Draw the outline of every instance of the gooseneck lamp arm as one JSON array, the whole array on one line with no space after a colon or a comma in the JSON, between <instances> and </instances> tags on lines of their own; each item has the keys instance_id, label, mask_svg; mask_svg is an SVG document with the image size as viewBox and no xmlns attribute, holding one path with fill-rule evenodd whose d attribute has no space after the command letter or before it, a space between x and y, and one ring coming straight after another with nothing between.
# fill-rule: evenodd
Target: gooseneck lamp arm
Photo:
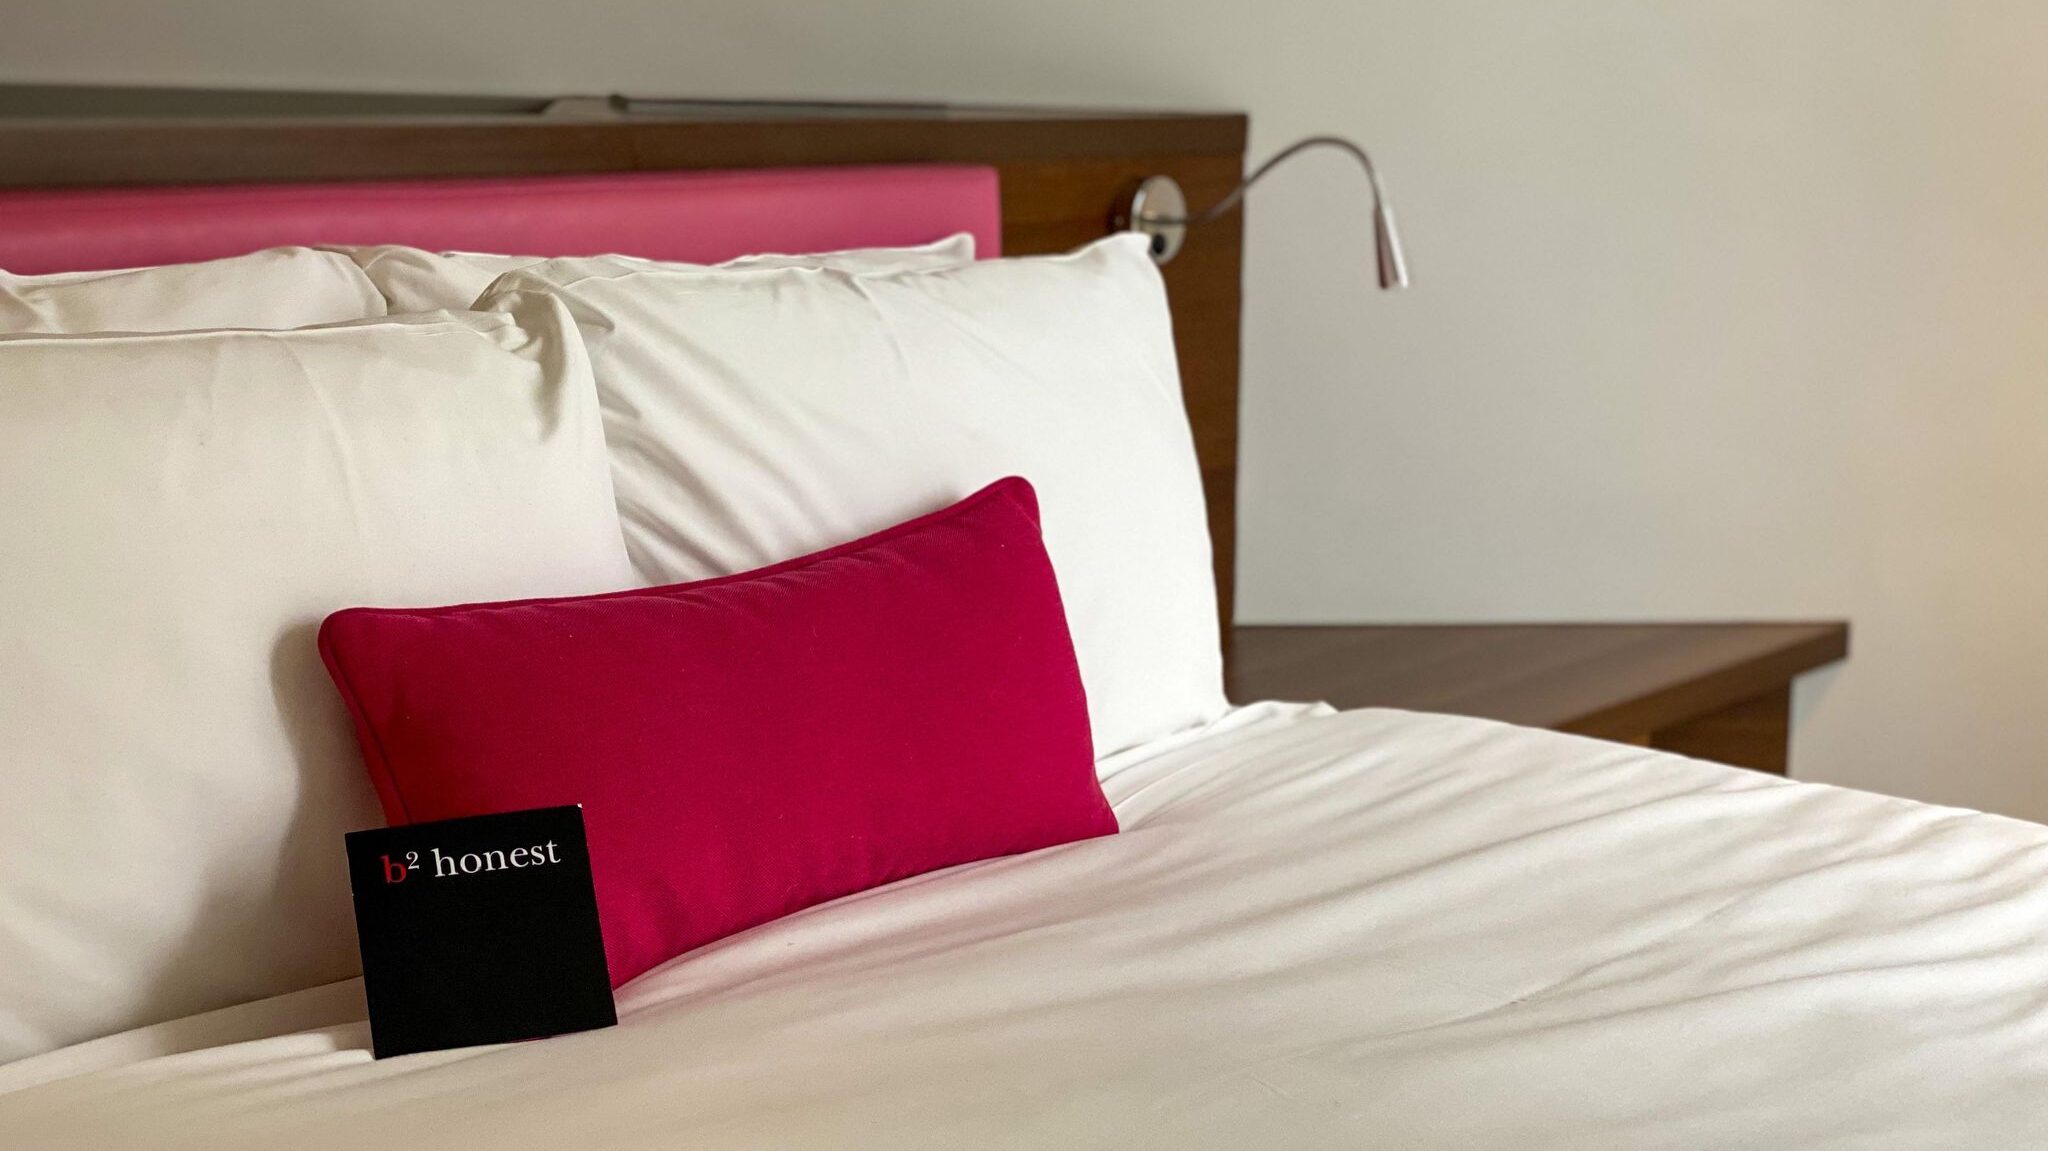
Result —
<instances>
[{"instance_id":1,"label":"gooseneck lamp arm","mask_svg":"<svg viewBox=\"0 0 2048 1151\"><path fill-rule=\"evenodd\" d=\"M1344 151L1357 160L1365 172L1373 196L1372 210L1379 282L1381 289L1404 289L1409 282L1405 261L1390 205L1381 180L1367 151L1344 137L1321 135L1298 140L1263 162L1219 201L1199 213L1189 215L1179 184L1168 176L1153 176L1144 181L1131 201L1127 217L1129 229L1151 236L1153 257L1161 265L1171 260L1181 248L1187 230L1215 220L1235 208L1253 186L1277 166L1303 151L1324 146Z\"/></svg>"}]
</instances>

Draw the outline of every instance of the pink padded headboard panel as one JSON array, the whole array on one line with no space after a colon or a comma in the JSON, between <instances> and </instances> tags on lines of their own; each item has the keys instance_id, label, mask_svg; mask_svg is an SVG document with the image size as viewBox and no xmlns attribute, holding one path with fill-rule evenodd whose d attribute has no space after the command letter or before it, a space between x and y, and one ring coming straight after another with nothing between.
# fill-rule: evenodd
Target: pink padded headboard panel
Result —
<instances>
[{"instance_id":1,"label":"pink padded headboard panel","mask_svg":"<svg viewBox=\"0 0 2048 1151\"><path fill-rule=\"evenodd\" d=\"M222 257L271 246L301 244L404 244L432 250L463 250L547 256L622 253L650 258L708 263L757 252L806 252L925 243L961 231L974 233L981 257L1000 253L999 190L994 169L960 164L874 167L829 167L320 184L263 184L0 191L0 268L20 274L141 266Z\"/></svg>"}]
</instances>

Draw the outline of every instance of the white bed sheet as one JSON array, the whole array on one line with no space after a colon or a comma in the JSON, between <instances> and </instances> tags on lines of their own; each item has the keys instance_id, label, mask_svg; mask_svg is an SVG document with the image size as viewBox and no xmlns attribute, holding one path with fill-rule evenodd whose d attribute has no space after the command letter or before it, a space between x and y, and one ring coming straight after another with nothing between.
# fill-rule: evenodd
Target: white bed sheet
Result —
<instances>
[{"instance_id":1,"label":"white bed sheet","mask_svg":"<svg viewBox=\"0 0 2048 1151\"><path fill-rule=\"evenodd\" d=\"M1262 705L1233 712L1200 739L1174 739L1123 757L1105 784L1126 830L1119 836L920 878L812 910L683 957L620 992L620 1027L540 1042L371 1061L358 984L340 984L0 1066L0 1147L577 1148L1307 1148L2016 1147L2048 1145L2048 827L1741 772L1641 750L1459 718Z\"/></svg>"}]
</instances>

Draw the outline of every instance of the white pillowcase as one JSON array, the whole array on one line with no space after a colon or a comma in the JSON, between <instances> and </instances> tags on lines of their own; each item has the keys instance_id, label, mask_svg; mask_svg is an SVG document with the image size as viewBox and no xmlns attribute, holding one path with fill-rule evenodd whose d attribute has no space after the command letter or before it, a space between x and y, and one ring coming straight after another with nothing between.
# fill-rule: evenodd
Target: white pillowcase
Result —
<instances>
[{"instance_id":1,"label":"white pillowcase","mask_svg":"<svg viewBox=\"0 0 2048 1151\"><path fill-rule=\"evenodd\" d=\"M560 309L533 307L523 313L392 318L297 331L0 338L0 604L0 765L0 1062L147 1023L347 977L359 970L341 834L382 823L346 713L316 654L315 629L329 611L356 604L405 606L629 587L587 359Z\"/></svg>"},{"instance_id":2,"label":"white pillowcase","mask_svg":"<svg viewBox=\"0 0 2048 1151\"><path fill-rule=\"evenodd\" d=\"M432 252L410 247L386 245L382 246L335 247L329 250L350 257L376 286L392 313L467 309L498 276L543 262L545 258L462 252ZM593 264L626 268L723 269L826 266L868 271L908 270L943 267L969 262L975 258L974 236L963 232L928 245L890 249L863 249L812 255L759 255L742 257L716 266L644 260L622 254L582 258Z\"/></svg>"},{"instance_id":3,"label":"white pillowcase","mask_svg":"<svg viewBox=\"0 0 2048 1151\"><path fill-rule=\"evenodd\" d=\"M692 271L579 260L554 261L508 274L477 302L480 309L521 308L549 295L565 300L584 333L597 377L627 548L643 578L660 584L750 569L835 544L940 507L1010 473L1034 483L1086 689L1098 757L1213 717L1224 708L1215 593L1201 484L1180 391L1164 288L1141 237L1119 235L1065 256L987 261L924 273L863 275L831 270Z\"/></svg>"},{"instance_id":4,"label":"white pillowcase","mask_svg":"<svg viewBox=\"0 0 2048 1151\"><path fill-rule=\"evenodd\" d=\"M160 332L210 328L289 328L381 316L387 313L383 295L356 264L341 254L304 247L286 247L204 262L116 270L19 276L0 271L0 334L120 332Z\"/></svg>"},{"instance_id":5,"label":"white pillowcase","mask_svg":"<svg viewBox=\"0 0 2048 1151\"><path fill-rule=\"evenodd\" d=\"M351 260L379 291L387 309L393 314L466 309L497 276L540 262L542 258L462 252L432 252L406 246L383 245L379 246L339 246L328 250Z\"/></svg>"}]
</instances>

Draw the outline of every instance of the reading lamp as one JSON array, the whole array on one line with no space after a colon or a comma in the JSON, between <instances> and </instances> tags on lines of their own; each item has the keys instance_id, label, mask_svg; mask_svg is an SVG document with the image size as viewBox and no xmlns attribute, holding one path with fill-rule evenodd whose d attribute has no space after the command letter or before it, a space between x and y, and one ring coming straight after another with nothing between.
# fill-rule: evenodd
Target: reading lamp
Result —
<instances>
[{"instance_id":1,"label":"reading lamp","mask_svg":"<svg viewBox=\"0 0 2048 1151\"><path fill-rule=\"evenodd\" d=\"M1372 161L1365 149L1343 137L1325 135L1308 137L1290 145L1262 163L1220 200L1199 214L1189 215L1183 190L1173 176L1153 175L1142 182L1130 201L1126 217L1128 229L1149 235L1154 262L1165 265L1178 254L1189 228L1208 223L1234 208L1254 184L1277 166L1300 152L1319 147L1332 147L1349 153L1363 167L1373 195L1373 217L1379 284L1385 290L1405 288L1409 281L1399 238L1385 192Z\"/></svg>"}]
</instances>

